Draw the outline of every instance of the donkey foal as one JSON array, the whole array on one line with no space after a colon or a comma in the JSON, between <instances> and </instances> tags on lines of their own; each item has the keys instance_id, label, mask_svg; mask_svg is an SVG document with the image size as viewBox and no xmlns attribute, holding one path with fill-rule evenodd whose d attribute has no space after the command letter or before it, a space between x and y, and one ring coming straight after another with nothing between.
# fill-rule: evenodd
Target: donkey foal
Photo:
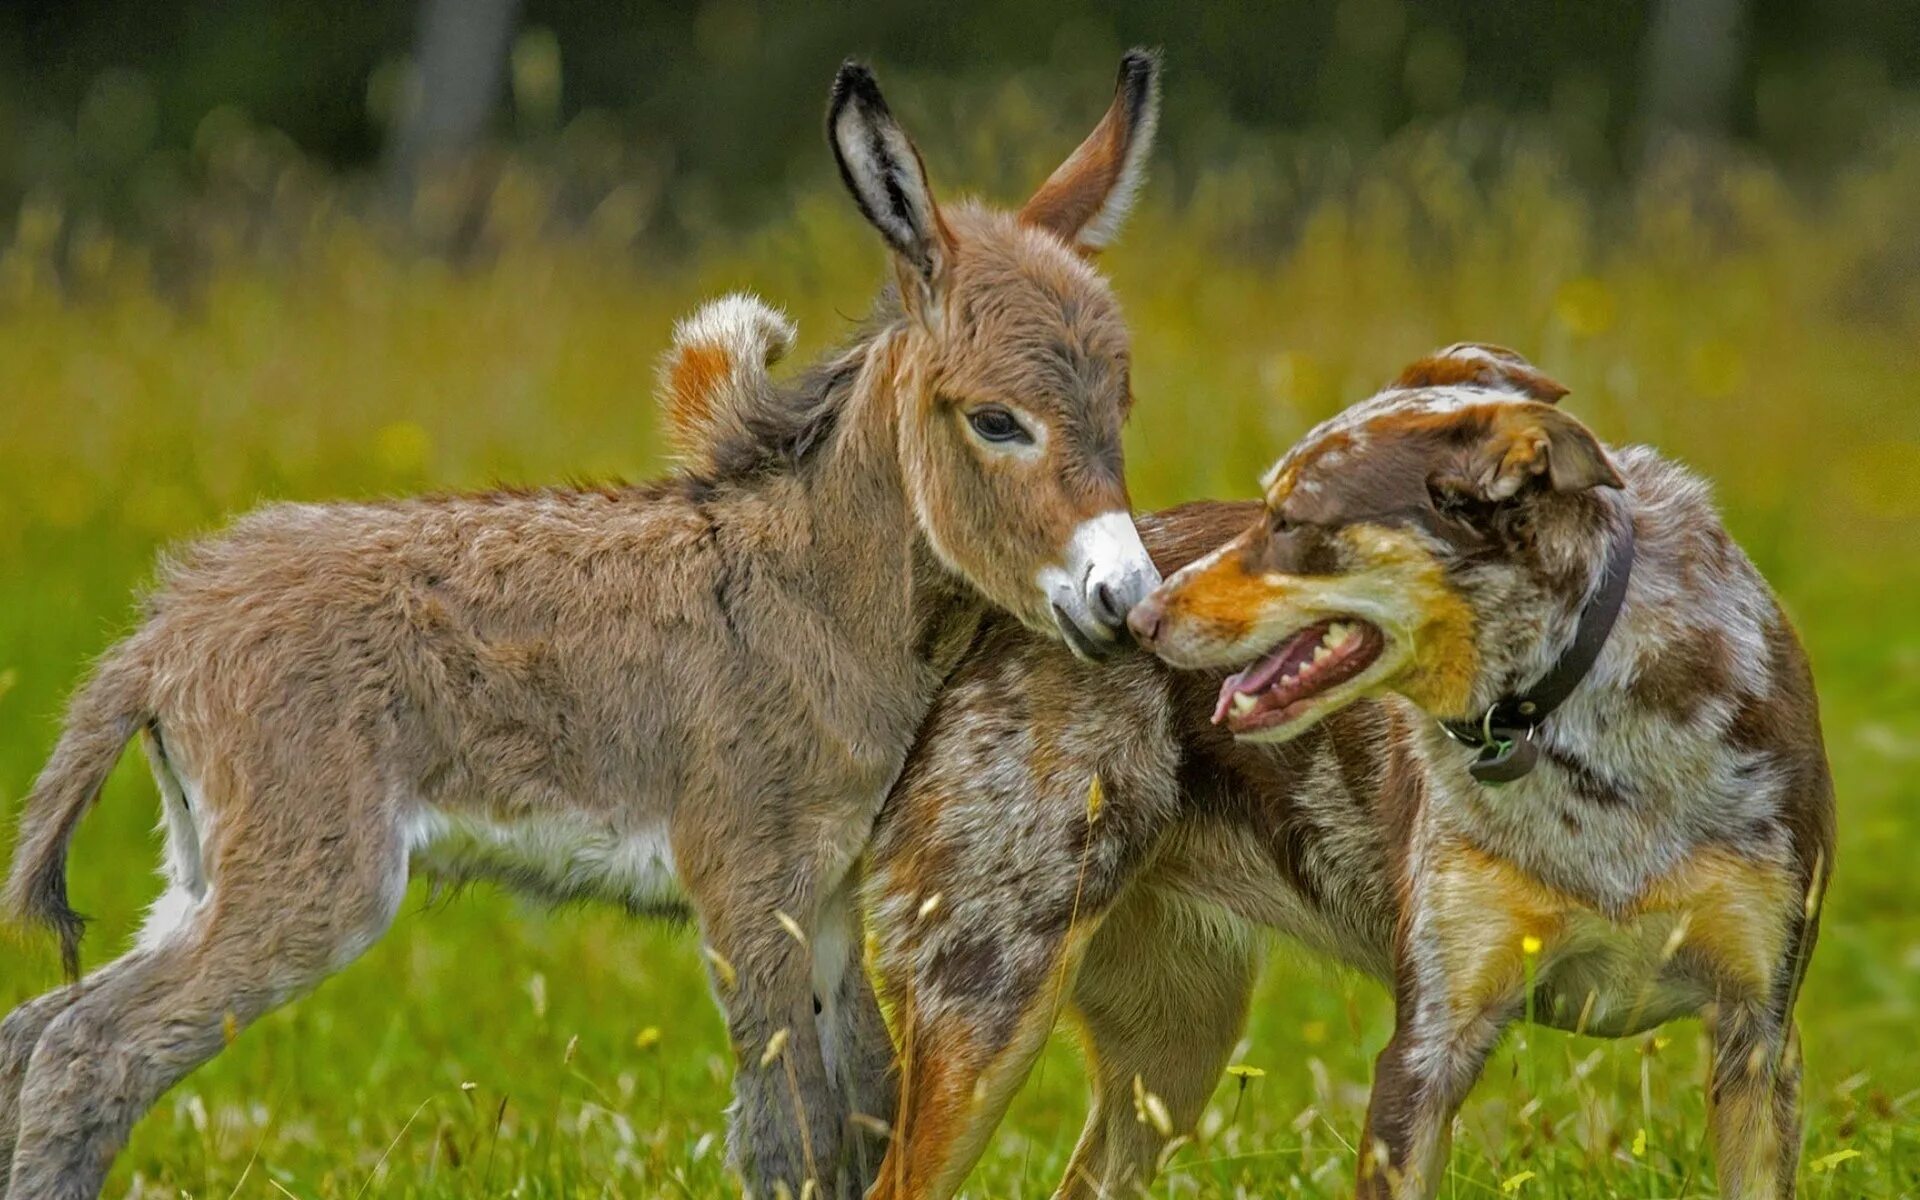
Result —
<instances>
[{"instance_id":1,"label":"donkey foal","mask_svg":"<svg viewBox=\"0 0 1920 1200\"><path fill-rule=\"evenodd\" d=\"M498 880L548 898L606 898L635 910L696 916L739 1060L729 1147L754 1194L863 1191L870 1173L848 1117L891 1115L890 1043L861 966L851 869L934 693L989 604L1088 656L1119 644L1125 613L1158 580L1129 518L1119 431L1129 404L1127 337L1114 300L1086 257L1112 233L1139 182L1154 122L1156 62L1133 53L1107 118L1018 215L935 203L916 153L863 67L842 68L829 110L829 134L846 185L891 248L899 291L864 337L784 388L765 374L793 337L783 318L746 297L720 302L684 325L663 376L664 399L687 460L679 473L649 486L267 508L169 563L140 628L107 654L74 701L65 731L28 800L7 899L13 912L57 929L75 975L80 919L67 904L67 845L127 740L141 737L165 802L169 884L132 953L17 1010L0 1029L0 1189L16 1199L95 1196L136 1118L231 1034L349 964L389 927L412 873Z\"/></svg>"}]
</instances>

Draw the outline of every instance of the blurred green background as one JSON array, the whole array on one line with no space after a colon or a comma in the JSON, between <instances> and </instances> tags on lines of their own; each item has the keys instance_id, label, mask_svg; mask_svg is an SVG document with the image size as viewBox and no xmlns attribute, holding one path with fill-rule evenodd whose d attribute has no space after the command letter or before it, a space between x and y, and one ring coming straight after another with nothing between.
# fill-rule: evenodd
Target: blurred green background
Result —
<instances>
[{"instance_id":1,"label":"blurred green background","mask_svg":"<svg viewBox=\"0 0 1920 1200\"><path fill-rule=\"evenodd\" d=\"M1135 329L1137 406L1128 469L1140 505L1242 495L1291 438L1433 347L1464 338L1512 344L1574 390L1568 404L1613 442L1650 441L1714 477L1731 528L1779 588L1815 659L1842 808L1838 872L1803 1008L1808 1065L1807 1195L1920 1195L1920 619L1920 9L1907 0L1257 4L643 5L587 0L429 0L422 6L11 1L0 15L0 790L11 812L53 742L62 699L91 657L127 627L157 551L272 497L350 497L661 470L651 374L673 319L715 292L749 286L797 315L805 354L842 338L883 277L881 247L840 190L818 125L834 65L849 52L873 59L940 192L1018 202L1079 139L1105 105L1119 51L1136 42L1166 47L1165 119L1148 192L1107 268ZM160 1103L116 1171L109 1194L218 1196L727 1195L720 1145L729 1064L689 934L585 908L552 914L483 889L447 898L420 891L368 961L258 1027ZM1711 1195L1697 1026L1619 1044L1532 1033L1507 1047L1466 1110L1447 1196ZM1266 1075L1228 1083L1155 1195L1341 1196L1388 1007L1378 988L1279 951L1239 1060ZM97 923L88 960L115 954L157 888L154 791L130 757L77 844L74 892ZM1077 1060L1064 1033L968 1187L973 1197L1045 1194L1085 1114ZM54 956L37 941L0 944L0 1006L56 983Z\"/></svg>"}]
</instances>

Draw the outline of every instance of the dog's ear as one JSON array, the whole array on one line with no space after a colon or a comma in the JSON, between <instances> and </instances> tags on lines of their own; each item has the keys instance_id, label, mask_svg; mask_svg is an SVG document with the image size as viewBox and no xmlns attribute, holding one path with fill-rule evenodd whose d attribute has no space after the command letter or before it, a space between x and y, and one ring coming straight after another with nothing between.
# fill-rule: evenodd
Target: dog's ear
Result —
<instances>
[{"instance_id":1,"label":"dog's ear","mask_svg":"<svg viewBox=\"0 0 1920 1200\"><path fill-rule=\"evenodd\" d=\"M1495 345L1476 343L1456 343L1408 366L1394 382L1396 388L1407 389L1464 385L1508 392L1547 404L1557 403L1569 390L1541 372L1515 351Z\"/></svg>"},{"instance_id":2,"label":"dog's ear","mask_svg":"<svg viewBox=\"0 0 1920 1200\"><path fill-rule=\"evenodd\" d=\"M1479 432L1467 442L1459 462L1435 476L1433 482L1438 487L1489 502L1508 500L1537 477L1558 493L1574 493L1598 487L1623 488L1624 482L1598 440L1580 421L1544 402L1527 401L1495 405L1490 416L1472 417Z\"/></svg>"},{"instance_id":3,"label":"dog's ear","mask_svg":"<svg viewBox=\"0 0 1920 1200\"><path fill-rule=\"evenodd\" d=\"M1084 254L1091 255L1111 244L1129 212L1144 178L1158 120L1160 58L1156 51L1133 49L1125 55L1120 66L1114 98L1107 113L1083 143L1053 173L1019 212L1022 223L1054 232Z\"/></svg>"},{"instance_id":4,"label":"dog's ear","mask_svg":"<svg viewBox=\"0 0 1920 1200\"><path fill-rule=\"evenodd\" d=\"M834 84L828 112L828 134L842 179L868 220L877 228L894 253L903 303L909 313L929 327L936 325L953 255L953 241L930 190L918 151L893 117L869 68L851 60L842 65Z\"/></svg>"}]
</instances>

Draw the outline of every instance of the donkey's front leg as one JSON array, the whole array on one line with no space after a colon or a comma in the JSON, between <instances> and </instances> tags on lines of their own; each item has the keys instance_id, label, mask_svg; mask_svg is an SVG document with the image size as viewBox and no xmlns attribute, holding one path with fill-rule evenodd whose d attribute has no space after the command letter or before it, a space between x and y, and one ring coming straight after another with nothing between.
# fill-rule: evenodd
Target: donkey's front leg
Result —
<instances>
[{"instance_id":1,"label":"donkey's front leg","mask_svg":"<svg viewBox=\"0 0 1920 1200\"><path fill-rule=\"evenodd\" d=\"M686 883L700 917L715 996L725 1012L737 1062L729 1125L729 1157L751 1197L770 1200L784 1193L798 1198L810 1181L815 1195L832 1194L839 1168L846 1113L825 1060L816 1005L813 949L823 871L817 863L794 863L769 852L745 855L688 874Z\"/></svg>"},{"instance_id":2,"label":"donkey's front leg","mask_svg":"<svg viewBox=\"0 0 1920 1200\"><path fill-rule=\"evenodd\" d=\"M824 1191L837 1175L844 1115L824 1061L813 1004L809 955L776 924L777 938L730 930L715 921L707 935L718 997L725 1011L737 1059L733 1102L729 1110L729 1157L751 1196L771 1200L784 1190L797 1198L810 1180L816 1193Z\"/></svg>"},{"instance_id":3,"label":"donkey's front leg","mask_svg":"<svg viewBox=\"0 0 1920 1200\"><path fill-rule=\"evenodd\" d=\"M864 926L857 907L858 883L850 878L822 906L813 935L813 973L818 1025L825 1064L835 1089L839 1109L849 1115L839 1195L858 1200L873 1182L885 1149L884 1135L893 1120L898 1091L893 1044L865 964Z\"/></svg>"}]
</instances>

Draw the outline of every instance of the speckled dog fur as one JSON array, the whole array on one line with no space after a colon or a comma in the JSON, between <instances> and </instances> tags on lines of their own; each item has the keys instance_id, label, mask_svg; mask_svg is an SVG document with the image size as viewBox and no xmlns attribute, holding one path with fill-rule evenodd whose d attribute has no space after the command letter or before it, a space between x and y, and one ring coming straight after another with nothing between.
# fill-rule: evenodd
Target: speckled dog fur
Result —
<instances>
[{"instance_id":1,"label":"speckled dog fur","mask_svg":"<svg viewBox=\"0 0 1920 1200\"><path fill-rule=\"evenodd\" d=\"M891 1047L860 961L853 867L930 702L988 605L1089 653L1118 644L1125 612L1157 579L1129 520L1119 435L1130 402L1126 329L1088 253L1111 236L1139 180L1156 97L1154 59L1128 55L1110 115L1020 214L934 204L916 153L864 69L850 64L837 81L828 129L848 187L893 252L897 290L859 341L784 387L766 375L793 335L777 312L737 296L683 324L661 388L686 461L680 473L647 486L270 507L170 561L137 632L108 652L72 705L66 730L27 803L7 901L15 913L56 927L73 966L79 927L63 882L67 844L128 739L143 738L166 804L169 885L132 953L20 1008L0 1028L0 1191L20 1200L95 1196L132 1124L157 1097L256 1019L346 966L388 928L412 874L491 879L552 899L587 897L697 918L738 1059L729 1149L753 1194L859 1195L876 1156L849 1132L854 1114L889 1115Z\"/></svg>"},{"instance_id":2,"label":"speckled dog fur","mask_svg":"<svg viewBox=\"0 0 1920 1200\"><path fill-rule=\"evenodd\" d=\"M1643 447L1610 452L1554 404L1565 391L1509 352L1462 345L1415 365L1391 388L1313 431L1268 475L1265 504L1197 504L1140 521L1168 583L1133 614L1136 628L1181 670L1145 658L1098 666L1076 662L1006 623L990 621L938 702L876 834L868 883L881 977L904 1053L902 1101L875 1197L951 1196L1064 1008L1079 1019L1095 1083L1093 1110L1058 1194L1117 1197L1149 1181L1166 1137L1136 1112L1135 1085L1161 1099L1175 1133L1191 1128L1240 1034L1264 926L1383 980L1396 996L1396 1032L1380 1058L1358 1172L1363 1197L1430 1197L1442 1178L1452 1117L1505 1025L1523 1013L1523 977L1533 954L1535 1018L1558 1027L1620 1036L1698 1011L1713 1029L1712 1126L1724 1196L1791 1197L1798 1146L1798 1053L1791 1015L1831 865L1832 795L1807 662L1767 586L1723 530L1700 480ZM1632 521L1639 552L1620 619L1590 675L1536 734L1542 762L1531 775L1494 791L1466 775L1474 751L1448 740L1437 719L1467 717L1543 675L1567 643L1622 521ZM1356 615L1386 630L1380 660L1268 741L1236 739L1208 720L1224 675L1316 620Z\"/></svg>"}]
</instances>

